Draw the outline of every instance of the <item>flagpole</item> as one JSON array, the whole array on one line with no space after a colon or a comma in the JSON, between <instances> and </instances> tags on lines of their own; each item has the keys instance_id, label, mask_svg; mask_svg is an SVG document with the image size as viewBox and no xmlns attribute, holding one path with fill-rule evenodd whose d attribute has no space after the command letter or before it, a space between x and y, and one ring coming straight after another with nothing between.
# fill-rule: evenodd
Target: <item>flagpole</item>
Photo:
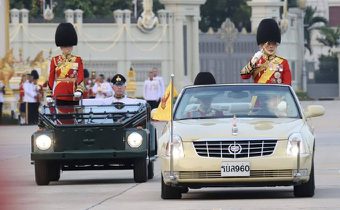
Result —
<instances>
[{"instance_id":1,"label":"flagpole","mask_svg":"<svg viewBox=\"0 0 340 210\"><path fill-rule=\"evenodd\" d=\"M175 180L174 172L173 155L173 107L174 95L173 97L174 91L174 74L171 74L171 78L170 83L171 81L170 99L170 180Z\"/></svg>"}]
</instances>

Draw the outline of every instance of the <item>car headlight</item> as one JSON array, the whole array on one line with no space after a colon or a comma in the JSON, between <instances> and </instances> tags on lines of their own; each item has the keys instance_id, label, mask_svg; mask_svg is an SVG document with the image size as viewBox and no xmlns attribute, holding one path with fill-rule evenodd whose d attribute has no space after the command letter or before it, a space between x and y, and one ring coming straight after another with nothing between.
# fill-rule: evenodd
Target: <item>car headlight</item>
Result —
<instances>
[{"instance_id":1,"label":"car headlight","mask_svg":"<svg viewBox=\"0 0 340 210\"><path fill-rule=\"evenodd\" d=\"M129 134L127 140L130 147L135 148L139 148L137 147L141 146L143 139L142 135L136 132L131 132L133 133Z\"/></svg>"},{"instance_id":2,"label":"car headlight","mask_svg":"<svg viewBox=\"0 0 340 210\"><path fill-rule=\"evenodd\" d=\"M41 150L45 150L49 149L52 145L52 139L47 135L44 134L40 135L35 139L35 143L38 148L39 149Z\"/></svg>"},{"instance_id":3,"label":"car headlight","mask_svg":"<svg viewBox=\"0 0 340 210\"><path fill-rule=\"evenodd\" d=\"M184 154L182 140L180 136L178 135L174 135L172 144L173 146L172 150L172 154L174 158L180 158L184 157ZM167 156L170 156L171 148L170 143L170 139L166 146L166 152Z\"/></svg>"},{"instance_id":4,"label":"car headlight","mask_svg":"<svg viewBox=\"0 0 340 210\"><path fill-rule=\"evenodd\" d=\"M287 147L287 154L293 156L297 156L300 150L300 155L306 152L304 142L301 134L299 133L294 133L289 136ZM299 148L300 146L300 149Z\"/></svg>"}]
</instances>

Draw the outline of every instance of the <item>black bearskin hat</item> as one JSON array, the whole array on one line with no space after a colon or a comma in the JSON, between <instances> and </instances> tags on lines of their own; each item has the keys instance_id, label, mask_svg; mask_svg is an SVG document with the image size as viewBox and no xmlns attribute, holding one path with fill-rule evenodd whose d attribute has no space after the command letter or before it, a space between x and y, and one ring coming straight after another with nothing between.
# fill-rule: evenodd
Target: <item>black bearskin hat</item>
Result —
<instances>
[{"instance_id":1,"label":"black bearskin hat","mask_svg":"<svg viewBox=\"0 0 340 210\"><path fill-rule=\"evenodd\" d=\"M39 79L39 75L37 71L38 70L32 70L30 75L32 76L34 80L38 80Z\"/></svg>"},{"instance_id":2,"label":"black bearskin hat","mask_svg":"<svg viewBox=\"0 0 340 210\"><path fill-rule=\"evenodd\" d=\"M89 71L86 69L84 69L84 78L89 78Z\"/></svg>"},{"instance_id":3,"label":"black bearskin hat","mask_svg":"<svg viewBox=\"0 0 340 210\"><path fill-rule=\"evenodd\" d=\"M257 43L258 45L263 44L269 41L278 42L276 43L281 43L281 32L279 27L277 23L274 19L269 18L267 19L263 19L260 23L257 30Z\"/></svg>"},{"instance_id":4,"label":"black bearskin hat","mask_svg":"<svg viewBox=\"0 0 340 210\"><path fill-rule=\"evenodd\" d=\"M211 74L213 73L207 72L199 72L196 77L194 81L194 85L203 85L216 84L216 81L213 75Z\"/></svg>"},{"instance_id":5,"label":"black bearskin hat","mask_svg":"<svg viewBox=\"0 0 340 210\"><path fill-rule=\"evenodd\" d=\"M77 45L78 40L77 35L75 29L71 23L60 23L57 28L55 35L55 40L56 46L60 47L61 46L67 47L68 46L73 46Z\"/></svg>"}]
</instances>

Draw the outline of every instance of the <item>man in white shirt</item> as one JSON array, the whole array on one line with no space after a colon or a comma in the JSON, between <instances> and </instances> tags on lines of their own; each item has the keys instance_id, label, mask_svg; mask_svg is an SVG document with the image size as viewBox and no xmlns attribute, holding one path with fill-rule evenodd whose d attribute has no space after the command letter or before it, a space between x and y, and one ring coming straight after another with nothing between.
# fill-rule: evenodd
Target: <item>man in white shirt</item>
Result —
<instances>
[{"instance_id":1,"label":"man in white shirt","mask_svg":"<svg viewBox=\"0 0 340 210\"><path fill-rule=\"evenodd\" d=\"M23 102L26 103L25 111L26 113L26 119L28 124L36 124L37 122L37 107L36 109L37 103L37 98L38 94L37 89L33 82L33 78L32 74L28 74L27 76L28 80L23 84L23 88L24 92Z\"/></svg>"},{"instance_id":2,"label":"man in white shirt","mask_svg":"<svg viewBox=\"0 0 340 210\"><path fill-rule=\"evenodd\" d=\"M161 95L161 85L159 81L159 80L154 79L154 73L155 72L151 71L149 73L149 77L146 81L145 79L143 93L144 98L151 107L151 109L157 108Z\"/></svg>"},{"instance_id":3,"label":"man in white shirt","mask_svg":"<svg viewBox=\"0 0 340 210\"><path fill-rule=\"evenodd\" d=\"M0 79L0 122L2 119L2 112L4 99L5 87L2 81Z\"/></svg>"},{"instance_id":4,"label":"man in white shirt","mask_svg":"<svg viewBox=\"0 0 340 210\"><path fill-rule=\"evenodd\" d=\"M159 103L164 94L165 90L165 86L163 77L158 75L159 73L158 69L155 67L154 66L152 70L154 74L154 80L155 80L159 81L160 86L160 90L159 94L160 94L158 101L158 103Z\"/></svg>"},{"instance_id":5,"label":"man in white shirt","mask_svg":"<svg viewBox=\"0 0 340 210\"><path fill-rule=\"evenodd\" d=\"M113 91L111 85L107 82L105 80L105 76L102 74L100 74L97 80L97 81L92 88L92 92L96 95L95 98L97 99L101 99L111 97L113 95Z\"/></svg>"}]
</instances>

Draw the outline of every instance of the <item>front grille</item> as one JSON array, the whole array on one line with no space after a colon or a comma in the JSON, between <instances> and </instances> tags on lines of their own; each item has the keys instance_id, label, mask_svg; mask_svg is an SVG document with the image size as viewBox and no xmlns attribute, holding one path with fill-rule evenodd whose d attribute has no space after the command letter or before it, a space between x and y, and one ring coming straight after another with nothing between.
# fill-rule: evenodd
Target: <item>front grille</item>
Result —
<instances>
[{"instance_id":1,"label":"front grille","mask_svg":"<svg viewBox=\"0 0 340 210\"><path fill-rule=\"evenodd\" d=\"M267 156L272 154L276 146L277 140L234 140L230 141L214 140L210 140L206 141L199 141L193 142L196 151L199 156L208 157L231 158L243 158L263 156Z\"/></svg>"},{"instance_id":2,"label":"front grille","mask_svg":"<svg viewBox=\"0 0 340 210\"><path fill-rule=\"evenodd\" d=\"M182 179L200 179L219 178L227 178L221 176L221 171L180 171L179 174L179 178ZM250 172L250 178L257 178L274 177L292 177L292 170L288 169L284 170L251 170ZM249 178L249 177L243 177L245 178Z\"/></svg>"}]
</instances>

